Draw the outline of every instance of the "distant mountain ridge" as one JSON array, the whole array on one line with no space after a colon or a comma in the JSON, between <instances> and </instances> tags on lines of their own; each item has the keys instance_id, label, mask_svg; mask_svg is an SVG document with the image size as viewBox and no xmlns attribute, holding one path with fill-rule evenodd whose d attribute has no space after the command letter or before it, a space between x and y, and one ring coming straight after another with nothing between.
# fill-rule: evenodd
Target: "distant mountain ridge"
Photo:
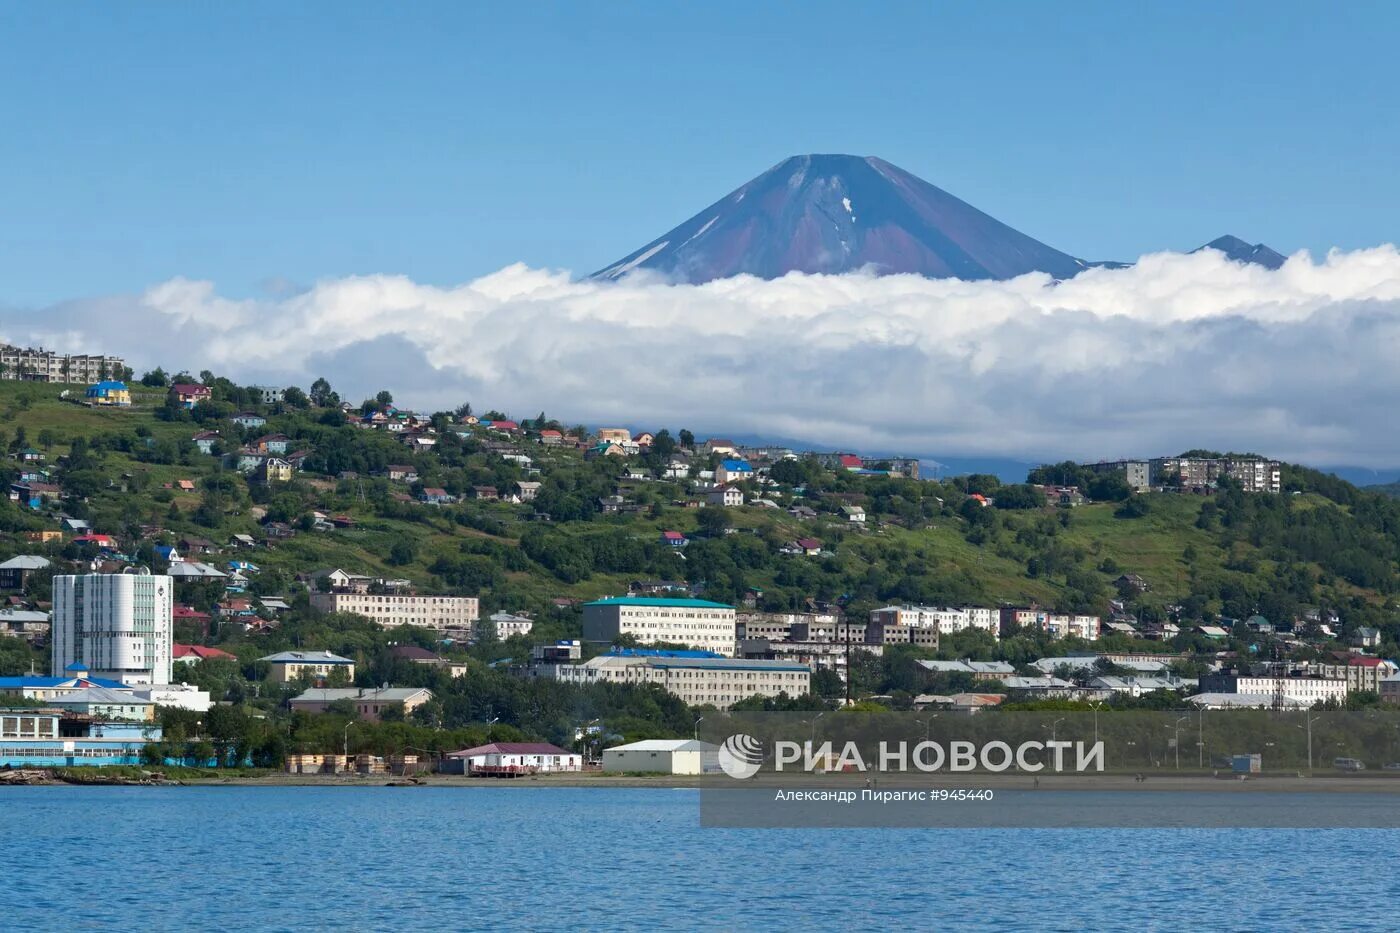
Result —
<instances>
[{"instance_id":1,"label":"distant mountain ridge","mask_svg":"<svg viewBox=\"0 0 1400 933\"><path fill-rule=\"evenodd\" d=\"M1196 253L1206 249L1214 249L1224 254L1233 261L1256 264L1272 270L1280 268L1286 261L1286 257L1264 244L1250 244L1239 238L1229 234L1218 238L1192 251Z\"/></svg>"},{"instance_id":2,"label":"distant mountain ridge","mask_svg":"<svg viewBox=\"0 0 1400 933\"><path fill-rule=\"evenodd\" d=\"M879 158L834 154L791 156L679 225L592 275L591 279L616 280L636 270L652 270L675 282L697 284L744 274L771 280L793 272L836 274L861 270L969 280L1002 280L1037 271L1065 280L1091 267L1123 268L1127 263L1083 260L1032 238L937 187ZM1232 259L1278 269L1285 258L1263 244L1253 245L1228 235L1199 248L1218 249Z\"/></svg>"}]
</instances>

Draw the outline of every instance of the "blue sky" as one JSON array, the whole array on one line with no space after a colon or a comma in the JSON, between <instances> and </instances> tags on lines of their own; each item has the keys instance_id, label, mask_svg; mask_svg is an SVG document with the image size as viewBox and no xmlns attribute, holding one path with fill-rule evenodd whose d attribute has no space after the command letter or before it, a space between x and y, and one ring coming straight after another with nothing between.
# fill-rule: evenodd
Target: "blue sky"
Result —
<instances>
[{"instance_id":1,"label":"blue sky","mask_svg":"<svg viewBox=\"0 0 1400 933\"><path fill-rule=\"evenodd\" d=\"M0 9L0 171L7 180L0 221L0 306L39 308L64 299L137 291L176 275L213 280L229 296L275 292L346 274L403 273L423 283L456 284L517 261L587 273L627 253L787 155L815 151L881 155L1053 246L1089 258L1129 258L1157 248L1189 249L1227 231L1287 251L1366 246L1394 240L1400 189L1393 163L1400 139L1392 48L1400 7L1382 4L880 4L866 11L847 3L610 3L538 4L9 4Z\"/></svg>"}]
</instances>

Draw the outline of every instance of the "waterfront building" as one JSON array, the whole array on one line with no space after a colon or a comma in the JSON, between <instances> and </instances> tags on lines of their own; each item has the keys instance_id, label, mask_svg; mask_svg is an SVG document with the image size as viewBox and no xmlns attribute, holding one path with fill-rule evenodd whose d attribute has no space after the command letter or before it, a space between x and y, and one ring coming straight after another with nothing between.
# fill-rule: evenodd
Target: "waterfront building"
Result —
<instances>
[{"instance_id":1,"label":"waterfront building","mask_svg":"<svg viewBox=\"0 0 1400 933\"><path fill-rule=\"evenodd\" d=\"M93 676L130 685L170 684L173 648L173 586L170 576L152 574L143 569L138 573L65 575L53 577L53 610L51 620L51 671L63 672L76 663Z\"/></svg>"}]
</instances>

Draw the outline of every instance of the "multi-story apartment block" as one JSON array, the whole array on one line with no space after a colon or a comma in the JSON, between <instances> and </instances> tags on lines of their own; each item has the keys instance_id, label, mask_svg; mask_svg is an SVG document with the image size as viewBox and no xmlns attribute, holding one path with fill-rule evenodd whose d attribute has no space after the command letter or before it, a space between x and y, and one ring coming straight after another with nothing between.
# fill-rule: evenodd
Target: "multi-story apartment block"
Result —
<instances>
[{"instance_id":1,"label":"multi-story apartment block","mask_svg":"<svg viewBox=\"0 0 1400 933\"><path fill-rule=\"evenodd\" d=\"M986 631L995 638L999 636L999 613L996 609L985 607L973 607L953 608L925 606L891 606L872 610L870 618L873 624L899 624L914 629L933 629L941 635L948 635L970 628Z\"/></svg>"},{"instance_id":2,"label":"multi-story apartment block","mask_svg":"<svg viewBox=\"0 0 1400 933\"><path fill-rule=\"evenodd\" d=\"M75 664L86 669L92 676L133 685L165 685L170 683L173 651L173 586L171 577L142 573L62 575L53 578L53 611L51 619L51 666L56 677Z\"/></svg>"},{"instance_id":3,"label":"multi-story apartment block","mask_svg":"<svg viewBox=\"0 0 1400 933\"><path fill-rule=\"evenodd\" d=\"M1098 616L1082 614L1060 614L1034 607L1004 607L1000 613L1001 634L1006 635L1024 627L1046 632L1056 638L1075 637L1087 640L1098 640L1101 630L1101 622Z\"/></svg>"},{"instance_id":4,"label":"multi-story apartment block","mask_svg":"<svg viewBox=\"0 0 1400 933\"><path fill-rule=\"evenodd\" d=\"M583 604L583 638L592 642L611 642L623 635L631 635L640 644L679 644L732 657L736 646L736 616L734 607L720 603L697 599L676 599L656 597L612 597Z\"/></svg>"},{"instance_id":5,"label":"multi-story apartment block","mask_svg":"<svg viewBox=\"0 0 1400 933\"><path fill-rule=\"evenodd\" d=\"M1380 693L1382 682L1400 673L1400 667L1395 662L1384 659L1362 655L1352 655L1344 660L1329 664L1325 663L1309 666L1309 673L1315 672L1321 678L1342 680L1346 682L1350 691L1369 691Z\"/></svg>"},{"instance_id":6,"label":"multi-story apartment block","mask_svg":"<svg viewBox=\"0 0 1400 933\"><path fill-rule=\"evenodd\" d=\"M1170 457L1145 460L1124 460L1093 463L1083 465L1094 472L1122 472L1128 485L1136 491L1144 491L1157 486L1171 485L1191 489L1207 489L1216 486L1223 475L1240 483L1246 492L1264 492L1277 493L1281 491L1281 467L1277 461L1248 457L1214 458L1192 457Z\"/></svg>"},{"instance_id":7,"label":"multi-story apartment block","mask_svg":"<svg viewBox=\"0 0 1400 933\"><path fill-rule=\"evenodd\" d=\"M1317 677L1279 676L1254 676L1228 671L1223 673L1202 676L1199 681L1200 691L1204 693L1216 693L1239 694L1263 697L1279 697L1285 700L1311 704L1328 701L1343 702L1348 692L1348 682L1343 679L1332 679Z\"/></svg>"},{"instance_id":8,"label":"multi-story apartment block","mask_svg":"<svg viewBox=\"0 0 1400 933\"><path fill-rule=\"evenodd\" d=\"M121 378L125 372L124 358L110 356L62 354L42 348L21 348L4 344L0 349L0 378L13 380L83 384Z\"/></svg>"},{"instance_id":9,"label":"multi-story apartment block","mask_svg":"<svg viewBox=\"0 0 1400 933\"><path fill-rule=\"evenodd\" d=\"M578 665L559 665L553 669L555 678L568 683L585 684L604 682L637 684L654 683L691 705L711 704L725 710L734 703L751 696L802 695L810 692L810 670L808 665L795 662L705 657L688 657L661 653L657 655L609 655L597 657Z\"/></svg>"},{"instance_id":10,"label":"multi-story apartment block","mask_svg":"<svg viewBox=\"0 0 1400 933\"><path fill-rule=\"evenodd\" d=\"M351 613L365 617L384 627L410 625L441 630L472 630L478 619L479 601L474 597L343 591L335 591L327 593L312 593L311 606L319 611Z\"/></svg>"}]
</instances>

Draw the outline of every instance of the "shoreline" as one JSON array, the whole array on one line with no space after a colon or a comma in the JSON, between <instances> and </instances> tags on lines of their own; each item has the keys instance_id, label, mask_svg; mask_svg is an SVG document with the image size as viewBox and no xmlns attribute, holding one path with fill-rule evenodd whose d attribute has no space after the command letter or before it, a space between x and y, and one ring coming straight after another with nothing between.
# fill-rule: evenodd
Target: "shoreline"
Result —
<instances>
[{"instance_id":1,"label":"shoreline","mask_svg":"<svg viewBox=\"0 0 1400 933\"><path fill-rule=\"evenodd\" d=\"M430 774L414 778L389 775L305 775L274 773L254 776L182 776L167 786L232 787L308 787L499 788L531 789L566 788L612 788L674 790L732 790L748 788L806 787L865 788L867 775L857 773L762 775L744 782L721 775L651 775L580 773L545 774L510 778L493 778ZM1252 775L1244 781L1230 774L1150 775L1140 782L1133 773L1093 775L1056 775L1041 777L996 774L870 775L874 787L894 789L980 789L1037 792L1100 792L1105 791L1271 793L1372 793L1400 795L1400 777L1322 774L1309 777L1291 773Z\"/></svg>"}]
</instances>

